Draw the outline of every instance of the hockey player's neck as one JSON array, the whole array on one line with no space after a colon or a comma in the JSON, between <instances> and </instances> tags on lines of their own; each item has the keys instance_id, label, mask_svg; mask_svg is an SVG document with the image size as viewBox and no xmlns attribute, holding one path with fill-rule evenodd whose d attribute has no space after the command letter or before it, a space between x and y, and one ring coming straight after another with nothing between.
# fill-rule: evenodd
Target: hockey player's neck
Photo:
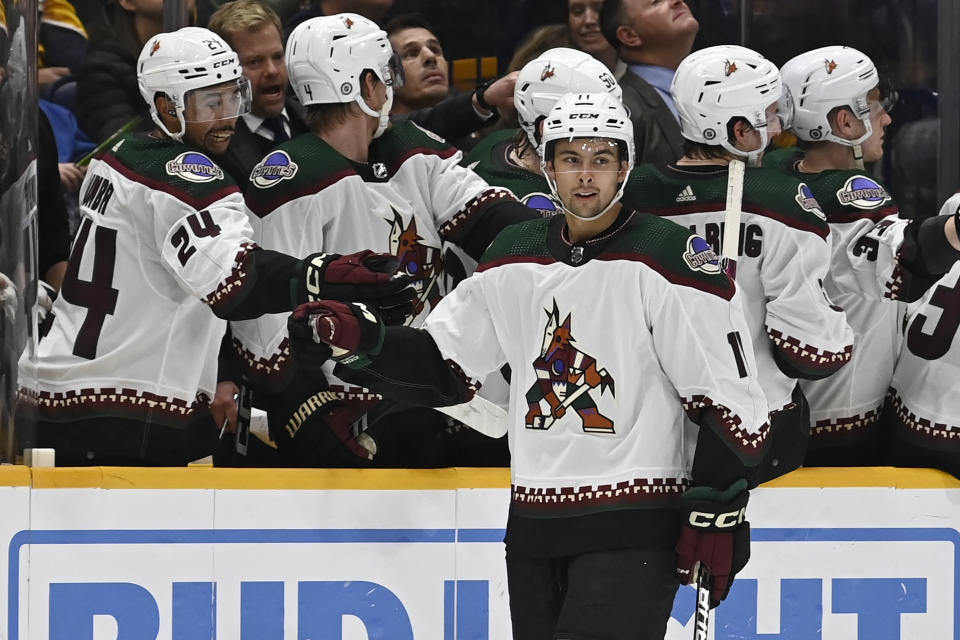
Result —
<instances>
[{"instance_id":1,"label":"hockey player's neck","mask_svg":"<svg viewBox=\"0 0 960 640\"><path fill-rule=\"evenodd\" d=\"M571 243L585 242L593 239L603 234L617 219L622 208L622 203L617 202L601 215L595 218L587 220L583 220L568 214L565 215L566 223L566 233L567 237Z\"/></svg>"},{"instance_id":2,"label":"hockey player's neck","mask_svg":"<svg viewBox=\"0 0 960 640\"><path fill-rule=\"evenodd\" d=\"M819 173L826 170L843 169L853 169L857 167L851 147L831 142L824 142L813 146L807 150L797 167L801 173Z\"/></svg>"},{"instance_id":3,"label":"hockey player's neck","mask_svg":"<svg viewBox=\"0 0 960 640\"><path fill-rule=\"evenodd\" d=\"M344 157L352 161L362 163L367 162L369 155L369 146L373 139L373 131L370 127L371 117L350 117L345 121L335 126L322 129L316 132L318 136Z\"/></svg>"}]
</instances>

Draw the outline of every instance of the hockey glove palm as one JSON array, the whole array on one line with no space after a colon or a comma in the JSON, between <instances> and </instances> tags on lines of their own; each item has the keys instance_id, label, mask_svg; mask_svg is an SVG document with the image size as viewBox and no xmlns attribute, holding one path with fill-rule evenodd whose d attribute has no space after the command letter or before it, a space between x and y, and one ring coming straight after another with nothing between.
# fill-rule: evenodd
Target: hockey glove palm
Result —
<instances>
[{"instance_id":1,"label":"hockey glove palm","mask_svg":"<svg viewBox=\"0 0 960 640\"><path fill-rule=\"evenodd\" d=\"M417 293L410 284L411 280L409 276L396 273L400 260L394 256L365 250L354 254L344 255L323 253L313 254L305 259L305 282L307 302L329 299L351 302L363 302L377 310L387 324L403 324L413 312Z\"/></svg>"},{"instance_id":2,"label":"hockey glove palm","mask_svg":"<svg viewBox=\"0 0 960 640\"><path fill-rule=\"evenodd\" d=\"M375 355L379 353L384 338L385 328L380 318L363 303L346 303L324 300L299 305L288 320L288 329L292 338L301 339L308 337L315 343L328 345L332 351L333 358L345 364L357 364L367 355Z\"/></svg>"},{"instance_id":3,"label":"hockey glove palm","mask_svg":"<svg viewBox=\"0 0 960 640\"><path fill-rule=\"evenodd\" d=\"M697 563L703 564L713 576L711 592L711 606L715 607L726 597L735 576L746 565L750 555L750 525L745 519L745 508L749 497L746 480L739 480L723 492L707 487L696 487L685 492L681 498L682 526L676 547L677 559L677 576L682 584L689 584L693 579Z\"/></svg>"}]
</instances>

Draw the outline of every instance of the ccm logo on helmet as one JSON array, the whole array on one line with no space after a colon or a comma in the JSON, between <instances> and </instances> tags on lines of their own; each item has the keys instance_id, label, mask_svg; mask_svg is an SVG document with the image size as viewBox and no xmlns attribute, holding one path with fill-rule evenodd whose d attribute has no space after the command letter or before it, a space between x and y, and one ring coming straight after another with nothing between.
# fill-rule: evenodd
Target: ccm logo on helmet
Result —
<instances>
[{"instance_id":1,"label":"ccm logo on helmet","mask_svg":"<svg viewBox=\"0 0 960 640\"><path fill-rule=\"evenodd\" d=\"M596 113L573 113L568 117L571 119L598 119L600 114Z\"/></svg>"},{"instance_id":2,"label":"ccm logo on helmet","mask_svg":"<svg viewBox=\"0 0 960 640\"><path fill-rule=\"evenodd\" d=\"M694 527L705 528L714 527L722 529L731 528L741 524L745 518L745 507L741 509L724 513L714 513L695 511L691 511L689 515L689 524Z\"/></svg>"}]
</instances>

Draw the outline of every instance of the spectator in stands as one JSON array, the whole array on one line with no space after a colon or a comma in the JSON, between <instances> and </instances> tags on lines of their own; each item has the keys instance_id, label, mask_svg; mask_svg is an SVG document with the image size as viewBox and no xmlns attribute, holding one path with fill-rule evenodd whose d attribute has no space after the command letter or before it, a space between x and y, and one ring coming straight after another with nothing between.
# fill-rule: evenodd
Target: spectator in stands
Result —
<instances>
[{"instance_id":1,"label":"spectator in stands","mask_svg":"<svg viewBox=\"0 0 960 640\"><path fill-rule=\"evenodd\" d=\"M698 23L683 0L605 0L601 12L600 22L603 34L630 67L620 80L624 105L628 107L635 130L637 164L646 163L665 165L675 161L683 155L683 143L676 108L670 93L670 87L676 68L690 52L699 28Z\"/></svg>"},{"instance_id":2,"label":"spectator in stands","mask_svg":"<svg viewBox=\"0 0 960 640\"><path fill-rule=\"evenodd\" d=\"M39 15L38 36L38 86L42 93L56 81L77 71L85 60L87 49L87 33L77 14L75 7L69 0L41 0L38 4Z\"/></svg>"},{"instance_id":3,"label":"spectator in stands","mask_svg":"<svg viewBox=\"0 0 960 640\"><path fill-rule=\"evenodd\" d=\"M112 30L112 38L91 45L86 63L78 76L76 114L81 128L96 142L102 142L133 119L139 117L144 124L150 120L146 105L141 97L137 82L136 62L143 45L153 36L162 31L162 0L110 0L107 10L109 23ZM193 0L187 0L188 12L193 12Z\"/></svg>"},{"instance_id":4,"label":"spectator in stands","mask_svg":"<svg viewBox=\"0 0 960 640\"><path fill-rule=\"evenodd\" d=\"M604 0L568 0L568 28L573 47L590 54L602 62L613 72L615 77L619 80L627 70L627 64L617 56L617 51L604 36L600 28L600 13ZM555 46L570 46L559 44Z\"/></svg>"}]
</instances>

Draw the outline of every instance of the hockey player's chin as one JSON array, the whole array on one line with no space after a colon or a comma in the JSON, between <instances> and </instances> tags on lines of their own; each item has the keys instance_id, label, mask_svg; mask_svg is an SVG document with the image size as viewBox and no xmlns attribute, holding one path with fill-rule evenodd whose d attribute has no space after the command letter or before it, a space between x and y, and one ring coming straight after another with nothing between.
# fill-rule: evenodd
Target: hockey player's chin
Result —
<instances>
[{"instance_id":1,"label":"hockey player's chin","mask_svg":"<svg viewBox=\"0 0 960 640\"><path fill-rule=\"evenodd\" d=\"M204 147L212 153L221 153L225 151L229 145L234 133L233 129L225 130L213 131L207 134L204 139Z\"/></svg>"}]
</instances>

